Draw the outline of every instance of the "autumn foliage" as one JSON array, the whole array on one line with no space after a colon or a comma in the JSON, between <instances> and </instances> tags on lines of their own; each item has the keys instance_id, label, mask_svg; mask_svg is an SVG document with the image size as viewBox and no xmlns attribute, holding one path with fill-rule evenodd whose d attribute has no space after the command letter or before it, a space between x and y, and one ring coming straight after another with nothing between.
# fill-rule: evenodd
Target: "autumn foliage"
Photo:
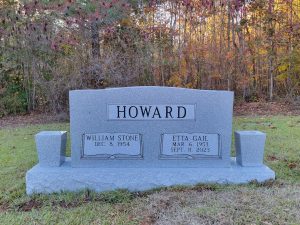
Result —
<instances>
[{"instance_id":1,"label":"autumn foliage","mask_svg":"<svg viewBox=\"0 0 300 225\"><path fill-rule=\"evenodd\" d=\"M66 111L68 103L68 93L69 89L98 88L137 85L152 85L175 86L202 89L234 90L237 98L247 101L275 100L281 97L293 102L300 94L300 0L140 0L99 0L69 1L56 0L26 1L0 0L0 116L7 114L35 110Z\"/></svg>"}]
</instances>

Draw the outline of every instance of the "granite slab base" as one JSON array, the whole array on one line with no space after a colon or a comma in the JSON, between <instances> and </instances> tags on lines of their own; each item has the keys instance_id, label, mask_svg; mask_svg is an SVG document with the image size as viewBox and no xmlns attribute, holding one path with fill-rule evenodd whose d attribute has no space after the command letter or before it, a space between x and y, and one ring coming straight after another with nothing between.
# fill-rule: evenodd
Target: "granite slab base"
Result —
<instances>
[{"instance_id":1,"label":"granite slab base","mask_svg":"<svg viewBox=\"0 0 300 225\"><path fill-rule=\"evenodd\" d=\"M69 158L59 167L42 167L38 164L28 171L26 175L26 192L30 195L36 193L50 193L64 191L78 191L84 189L90 189L99 192L120 189L127 189L131 191L142 191L164 186L181 185L194 185L200 183L238 184L247 183L254 180L261 182L271 179L275 179L275 172L265 165L258 167L243 167L237 164L235 158L231 158L231 166L224 168L75 168L71 167L71 160Z\"/></svg>"}]
</instances>

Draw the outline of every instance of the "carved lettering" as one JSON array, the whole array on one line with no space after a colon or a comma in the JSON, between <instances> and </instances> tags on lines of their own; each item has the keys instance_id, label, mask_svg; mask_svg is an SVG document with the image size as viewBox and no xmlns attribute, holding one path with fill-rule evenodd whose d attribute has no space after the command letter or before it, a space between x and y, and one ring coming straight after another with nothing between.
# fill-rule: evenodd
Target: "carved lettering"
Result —
<instances>
[{"instance_id":1,"label":"carved lettering","mask_svg":"<svg viewBox=\"0 0 300 225\"><path fill-rule=\"evenodd\" d=\"M111 120L177 120L195 120L195 105L118 105L108 104L108 119Z\"/></svg>"}]
</instances>

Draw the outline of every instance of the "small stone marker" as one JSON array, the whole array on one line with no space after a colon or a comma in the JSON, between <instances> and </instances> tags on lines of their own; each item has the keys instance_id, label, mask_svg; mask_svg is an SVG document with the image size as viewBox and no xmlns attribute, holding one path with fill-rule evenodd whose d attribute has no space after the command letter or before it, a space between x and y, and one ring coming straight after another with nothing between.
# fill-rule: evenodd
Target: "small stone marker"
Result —
<instances>
[{"instance_id":1,"label":"small stone marker","mask_svg":"<svg viewBox=\"0 0 300 225\"><path fill-rule=\"evenodd\" d=\"M57 158L59 153L51 148L51 140L39 142L37 137L37 145L40 163L27 172L26 179L26 190L28 194L37 193L49 193L64 190L74 191L88 188L98 191L103 191L124 188L131 190L144 190L161 186L167 186L179 184L214 183L245 183L254 180L262 181L275 178L275 173L267 167L262 164L262 159L264 144L259 138L253 139L252 135L246 136L236 132L237 158L238 163L230 157L232 130L233 92L225 91L208 91L179 88L159 87L131 87L129 88L116 88L100 90L80 90L70 91L70 118L71 156L60 166L61 161L54 167L47 167L40 154L49 154L49 158ZM40 149L45 149L48 153L41 153ZM251 142L251 147L248 148L247 140ZM62 139L62 146L65 146ZM257 141L258 145L254 145ZM247 151L251 151L250 155Z\"/></svg>"}]
</instances>

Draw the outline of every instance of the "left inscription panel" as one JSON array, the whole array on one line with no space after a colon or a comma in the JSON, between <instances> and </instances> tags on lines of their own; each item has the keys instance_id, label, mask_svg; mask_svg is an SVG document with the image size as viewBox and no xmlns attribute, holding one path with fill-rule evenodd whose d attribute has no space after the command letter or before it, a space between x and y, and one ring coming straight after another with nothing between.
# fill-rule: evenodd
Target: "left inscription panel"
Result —
<instances>
[{"instance_id":1,"label":"left inscription panel","mask_svg":"<svg viewBox=\"0 0 300 225\"><path fill-rule=\"evenodd\" d=\"M83 134L82 141L83 142L82 149L82 158L85 159L93 158L102 159L143 159L142 142L142 134L126 133L87 133Z\"/></svg>"}]
</instances>

